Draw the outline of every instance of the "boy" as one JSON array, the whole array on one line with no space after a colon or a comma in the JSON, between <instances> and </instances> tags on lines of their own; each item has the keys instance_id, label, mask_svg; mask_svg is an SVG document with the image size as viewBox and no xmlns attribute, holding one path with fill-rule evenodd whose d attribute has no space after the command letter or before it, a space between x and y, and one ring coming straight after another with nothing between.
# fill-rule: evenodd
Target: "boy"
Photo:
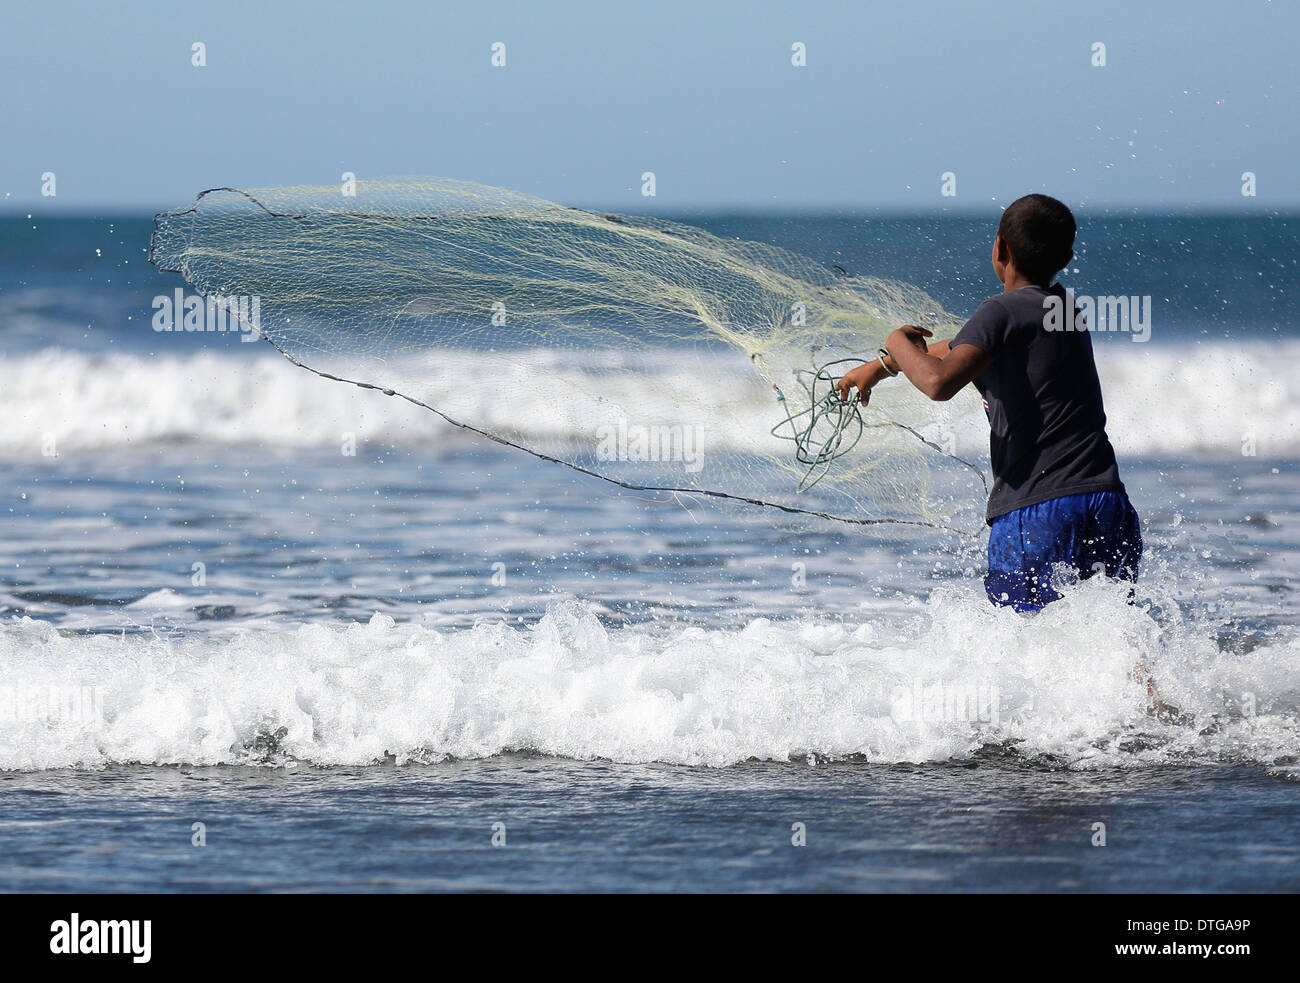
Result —
<instances>
[{"instance_id":1,"label":"boy","mask_svg":"<svg viewBox=\"0 0 1300 983\"><path fill-rule=\"evenodd\" d=\"M983 303L952 340L926 346L930 331L909 324L891 333L879 358L847 373L836 385L842 399L855 386L863 396L883 378L901 373L932 400L948 400L972 381L982 397L991 426L991 460L995 481L986 512L990 531L986 590L992 603L1034 612L1060 596L1051 585L1054 564L1064 563L1085 579L1096 573L1135 581L1143 547L1138 518L1119 478L1115 455L1104 429L1105 413L1088 330L1048 330L1043 322L1054 295L1066 311L1066 292L1052 278L1072 260L1076 223L1067 206L1052 197L1033 193L1012 203L1002 215L993 245L992 264L1005 292Z\"/></svg>"}]
</instances>

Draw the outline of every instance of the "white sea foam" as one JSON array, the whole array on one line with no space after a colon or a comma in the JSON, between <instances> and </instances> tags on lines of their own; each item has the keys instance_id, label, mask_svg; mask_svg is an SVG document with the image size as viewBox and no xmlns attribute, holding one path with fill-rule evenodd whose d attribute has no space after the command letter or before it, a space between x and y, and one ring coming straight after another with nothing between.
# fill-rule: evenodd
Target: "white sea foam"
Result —
<instances>
[{"instance_id":1,"label":"white sea foam","mask_svg":"<svg viewBox=\"0 0 1300 983\"><path fill-rule=\"evenodd\" d=\"M446 633L376 614L367 624L272 627L179 635L69 635L27 617L0 626L0 769L35 769L127 763L300 763L346 765L482 757L524 749L570 758L722 766L741 761L857 756L875 762L930 761L967 756L983 746L1011 745L1030 757L1073 768L1235 761L1257 762L1282 771L1300 750L1300 643L1281 637L1243 654L1220 653L1211 628L1167 623L1161 628L1110 584L1095 580L1078 586L1035 619L991 607L971 590L942 589L910 619L845 624L758 620L737 631L651 625L606 629L588 606L562 601L528 631L491 623ZM1131 676L1139 661L1154 673L1164 698L1187 714L1182 722L1162 723L1150 717L1144 687Z\"/></svg>"},{"instance_id":2,"label":"white sea foam","mask_svg":"<svg viewBox=\"0 0 1300 983\"><path fill-rule=\"evenodd\" d=\"M51 441L59 453L187 440L218 445L257 443L294 447L337 446L345 433L364 441L435 446L464 436L429 413L404 401L325 380L294 367L272 353L251 359L206 352L190 355L90 355L62 348L11 358L0 364L0 455L25 456L37 453ZM1098 358L1109 417L1109 432L1120 454L1240 456L1246 443L1260 457L1300 458L1300 375L1291 367L1300 355L1300 342L1230 344L1206 342L1178 347L1123 344L1102 345ZM482 390L474 418L493 428L515 428L540 440L567 435L580 408L556 406L531 396L527 384L490 383L473 355L453 356L465 364L453 377ZM728 383L721 363L695 361L689 364L667 362L653 385L667 401L675 390L701 392ZM987 427L977 401L966 393L958 400L952 422L958 453L978 455L987 451ZM753 433L710 434L711 446L728 439L738 443L761 439L780 416L766 389L754 386ZM624 384L643 406L648 398L645 377L628 375ZM602 396L618 401L618 379L606 379ZM882 387L877 405L884 405L889 395Z\"/></svg>"}]
</instances>

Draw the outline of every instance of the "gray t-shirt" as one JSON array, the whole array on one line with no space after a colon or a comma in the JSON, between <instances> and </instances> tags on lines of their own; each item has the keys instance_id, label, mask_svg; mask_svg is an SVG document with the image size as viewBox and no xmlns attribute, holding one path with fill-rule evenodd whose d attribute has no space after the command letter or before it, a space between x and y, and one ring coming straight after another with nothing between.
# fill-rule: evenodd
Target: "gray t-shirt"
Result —
<instances>
[{"instance_id":1,"label":"gray t-shirt","mask_svg":"<svg viewBox=\"0 0 1300 983\"><path fill-rule=\"evenodd\" d=\"M1105 415L1089 330L1048 330L1044 325L1044 299L1051 293L1060 297L1062 313L1068 302L1063 288L1057 283L1050 288L1029 286L986 300L950 343L975 345L992 357L991 365L973 381L984 402L991 428L991 462L995 480L987 508L987 521L1014 510L1061 496L1122 489L1113 448L1105 432Z\"/></svg>"}]
</instances>

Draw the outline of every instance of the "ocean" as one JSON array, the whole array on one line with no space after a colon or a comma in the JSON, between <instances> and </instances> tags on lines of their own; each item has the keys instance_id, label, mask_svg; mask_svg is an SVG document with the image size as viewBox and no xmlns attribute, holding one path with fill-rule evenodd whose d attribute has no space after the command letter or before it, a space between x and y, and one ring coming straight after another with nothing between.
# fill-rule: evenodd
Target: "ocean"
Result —
<instances>
[{"instance_id":1,"label":"ocean","mask_svg":"<svg viewBox=\"0 0 1300 983\"><path fill-rule=\"evenodd\" d=\"M416 406L318 378L236 334L154 332L151 300L185 285L146 263L150 217L0 217L0 490L7 512L0 561L0 889L12 891L1296 891L1300 881L1300 609L1297 592L1300 396L1296 217L1081 215L1077 256L1062 280L1080 293L1151 297L1150 338L1117 331L1094 335L1113 442L1148 545L1135 603L1100 579L1067 587L1065 598L1032 619L989 606L982 586L984 537L776 524L757 508L623 490L454 429ZM716 234L773 243L847 270L909 280L962 316L999 289L988 261L993 218L844 216L685 216ZM520 389L499 396L500 411L541 430L558 426L554 409ZM987 466L987 429L972 415L955 430L956 452ZM1147 667L1176 716L1158 720L1132 673ZM709 386L709 368L682 357L670 367L682 385Z\"/></svg>"}]
</instances>

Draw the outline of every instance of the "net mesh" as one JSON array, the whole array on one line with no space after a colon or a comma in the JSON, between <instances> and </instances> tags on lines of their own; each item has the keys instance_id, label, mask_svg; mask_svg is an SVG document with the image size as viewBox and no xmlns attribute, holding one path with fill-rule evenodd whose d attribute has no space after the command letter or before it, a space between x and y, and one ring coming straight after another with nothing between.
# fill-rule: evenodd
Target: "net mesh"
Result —
<instances>
[{"instance_id":1,"label":"net mesh","mask_svg":"<svg viewBox=\"0 0 1300 983\"><path fill-rule=\"evenodd\" d=\"M872 358L890 331L902 323L924 324L942 337L957 325L933 299L911 284L870 276L848 276L772 245L721 238L689 225L650 217L596 214L506 190L444 178L368 181L346 196L338 186L207 190L187 210L157 215L149 259L160 269L178 273L206 298L256 297L256 330L289 360L320 375L410 399L463 428L626 487L742 501L818 521L977 529L985 482L980 470L952 453L953 420L977 405L968 393L949 404L933 404L900 379L880 384L867 405L838 405L829 384L854 362Z\"/></svg>"}]
</instances>

